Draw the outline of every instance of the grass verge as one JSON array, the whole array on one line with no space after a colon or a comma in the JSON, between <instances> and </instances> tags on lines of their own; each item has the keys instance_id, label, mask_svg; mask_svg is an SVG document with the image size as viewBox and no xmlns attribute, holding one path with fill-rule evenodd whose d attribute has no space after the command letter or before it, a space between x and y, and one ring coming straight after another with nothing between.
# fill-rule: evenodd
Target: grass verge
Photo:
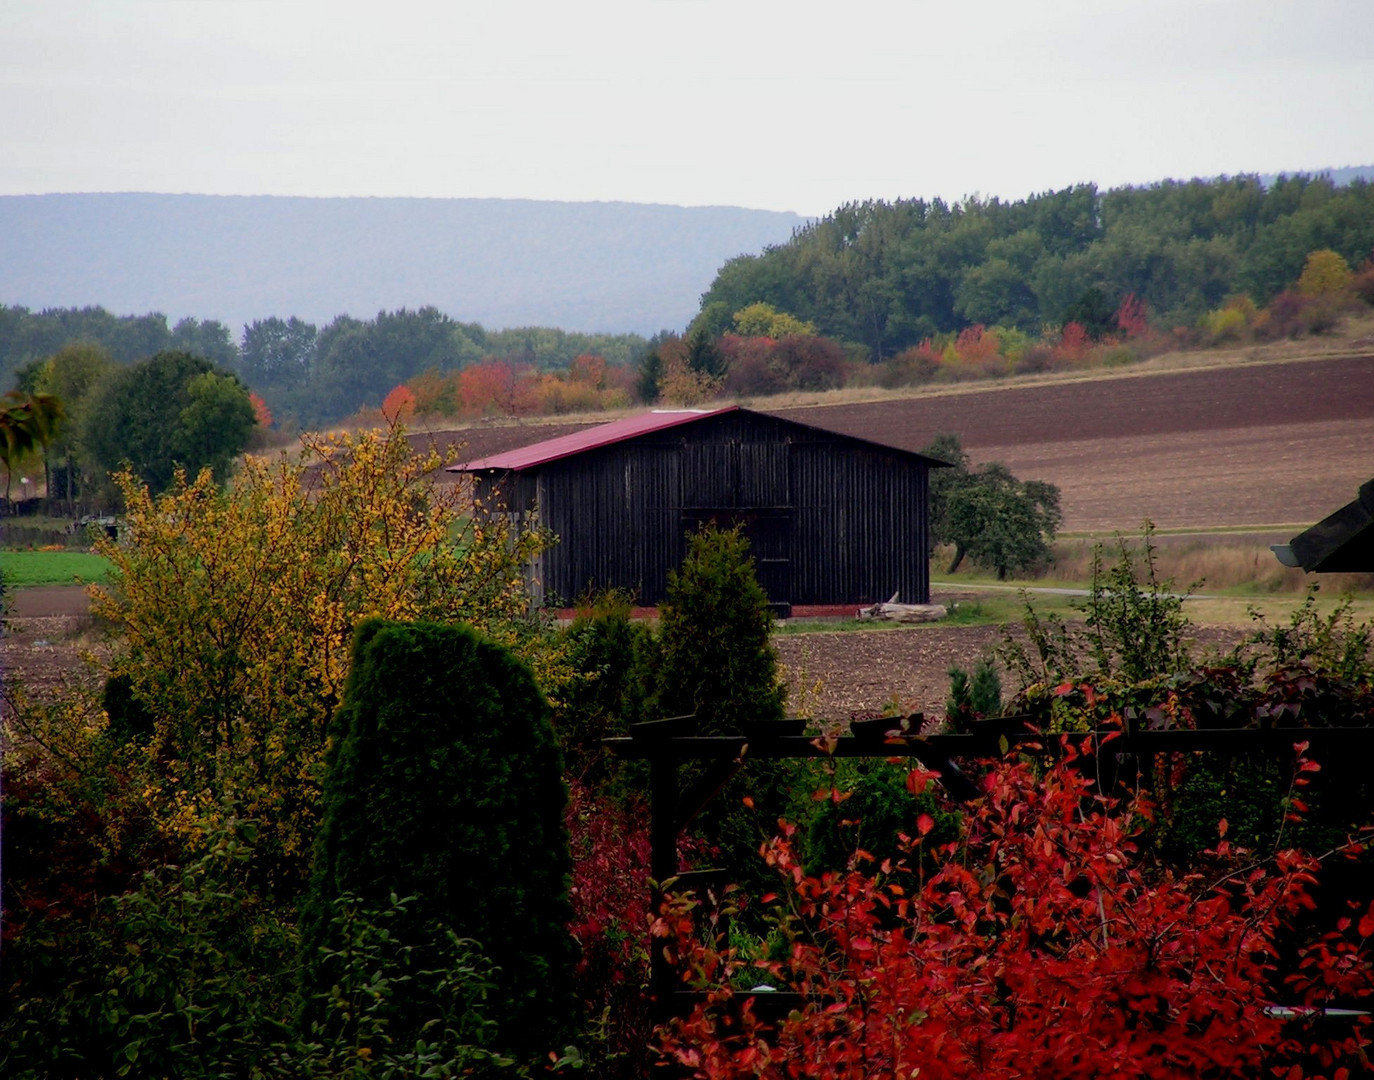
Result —
<instances>
[{"instance_id":1,"label":"grass verge","mask_svg":"<svg viewBox=\"0 0 1374 1080\"><path fill-rule=\"evenodd\" d=\"M931 597L934 603L955 603L954 609L946 619L927 623L902 623L884 620L809 618L779 621L775 627L775 633L784 635L844 632L880 632L898 630L938 629L961 626L985 626L1019 622L1024 612L1024 603L1015 588L999 590L975 597L956 591L952 596L937 588ZM1081 614L1074 604L1082 602L1073 597L1053 595L1035 595L1034 600L1037 612L1053 614L1066 619L1076 619Z\"/></svg>"},{"instance_id":2,"label":"grass verge","mask_svg":"<svg viewBox=\"0 0 1374 1080\"><path fill-rule=\"evenodd\" d=\"M28 586L89 584L106 582L110 566L108 559L88 552L0 551L0 573L7 588L20 588Z\"/></svg>"}]
</instances>

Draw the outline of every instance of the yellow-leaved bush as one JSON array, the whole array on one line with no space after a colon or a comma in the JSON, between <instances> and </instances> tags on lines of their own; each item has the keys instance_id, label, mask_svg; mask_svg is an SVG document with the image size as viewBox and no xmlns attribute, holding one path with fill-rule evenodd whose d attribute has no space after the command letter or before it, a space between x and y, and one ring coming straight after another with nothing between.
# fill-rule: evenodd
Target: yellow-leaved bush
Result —
<instances>
[{"instance_id":1,"label":"yellow-leaved bush","mask_svg":"<svg viewBox=\"0 0 1374 1080\"><path fill-rule=\"evenodd\" d=\"M247 459L231 487L219 489L208 471L155 497L128 471L114 477L127 506L121 538L98 546L114 566L108 587L92 587L94 612L115 626L120 643L110 674L124 676L153 727L146 744L148 800L162 827L184 839L225 816L253 818L260 823L259 848L290 879L305 872L314 830L329 726L347 679L352 629L366 617L469 623L523 652L538 670L558 666L530 626L525 567L550 538L535 526L513 526L502 516L476 514L456 484L438 483L439 455L414 453L401 426L386 429L303 439L300 458Z\"/></svg>"}]
</instances>

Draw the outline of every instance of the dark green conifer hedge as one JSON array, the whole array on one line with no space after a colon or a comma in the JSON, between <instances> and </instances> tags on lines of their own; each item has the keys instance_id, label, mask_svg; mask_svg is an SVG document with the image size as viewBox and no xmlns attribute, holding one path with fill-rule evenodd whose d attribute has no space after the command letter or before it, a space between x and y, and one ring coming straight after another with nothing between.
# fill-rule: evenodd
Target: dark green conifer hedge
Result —
<instances>
[{"instance_id":1,"label":"dark green conifer hedge","mask_svg":"<svg viewBox=\"0 0 1374 1080\"><path fill-rule=\"evenodd\" d=\"M423 947L440 927L474 940L499 969L488 1015L499 1024L499 1048L525 1058L559 1047L571 1029L575 1005L570 983L576 948L566 929L572 913L566 892L571 865L563 815L567 797L548 707L529 669L506 649L466 627L373 620L357 628L352 670L334 726L312 885L302 914L306 991L319 975L319 950L337 947L329 938L333 903L341 896L355 896L365 905L384 906L392 895L416 897L393 932ZM398 998L395 1034L402 1035L407 1019L431 1015L424 1002L407 1002Z\"/></svg>"}]
</instances>

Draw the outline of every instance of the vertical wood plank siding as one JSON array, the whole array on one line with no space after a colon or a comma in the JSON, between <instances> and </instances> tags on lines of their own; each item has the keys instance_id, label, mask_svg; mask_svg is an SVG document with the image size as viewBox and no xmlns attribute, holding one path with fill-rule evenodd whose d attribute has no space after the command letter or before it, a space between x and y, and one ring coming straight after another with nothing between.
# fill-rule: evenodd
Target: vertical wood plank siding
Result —
<instances>
[{"instance_id":1,"label":"vertical wood plank siding","mask_svg":"<svg viewBox=\"0 0 1374 1080\"><path fill-rule=\"evenodd\" d=\"M742 409L531 467L500 487L509 507L537 508L539 518L560 540L542 559L544 602L571 602L591 588L621 587L635 591L641 603L655 604L665 597L668 570L679 566L685 550L684 534L706 520L742 522L772 601L793 604L869 604L899 593L905 602L928 602L927 511L928 466L924 459ZM486 495L493 485L479 481L478 493Z\"/></svg>"}]
</instances>

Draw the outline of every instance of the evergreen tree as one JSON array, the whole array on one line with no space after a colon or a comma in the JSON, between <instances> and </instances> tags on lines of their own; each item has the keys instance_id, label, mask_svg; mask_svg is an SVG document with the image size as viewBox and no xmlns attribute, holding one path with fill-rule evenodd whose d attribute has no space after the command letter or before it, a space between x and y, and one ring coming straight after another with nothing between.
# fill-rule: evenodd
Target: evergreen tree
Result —
<instances>
[{"instance_id":1,"label":"evergreen tree","mask_svg":"<svg viewBox=\"0 0 1374 1080\"><path fill-rule=\"evenodd\" d=\"M699 734L737 733L741 721L782 719L786 688L779 680L777 655L770 642L773 618L766 593L757 581L747 542L739 528L722 530L709 526L690 538L688 553L680 570L668 572L668 597L660 610L660 643L662 652L657 703L660 716L695 714Z\"/></svg>"},{"instance_id":2,"label":"evergreen tree","mask_svg":"<svg viewBox=\"0 0 1374 1080\"><path fill-rule=\"evenodd\" d=\"M663 373L663 361L657 346L647 351L639 362L639 373L636 383L636 390L640 400L647 404L652 404L658 401L660 396L660 383Z\"/></svg>"},{"instance_id":3,"label":"evergreen tree","mask_svg":"<svg viewBox=\"0 0 1374 1080\"><path fill-rule=\"evenodd\" d=\"M736 734L745 722L783 719L786 687L779 679L777 654L770 641L773 618L766 593L757 581L747 542L738 527L724 530L709 526L692 536L682 568L669 574L668 598L660 607L657 716L695 714L698 735ZM721 865L729 868L733 879L748 895L761 896L772 885L772 873L756 856L762 839L788 810L797 769L791 761L753 761L703 805L692 826L719 855ZM681 766L678 777L683 794L701 796L706 772L698 762Z\"/></svg>"},{"instance_id":4,"label":"evergreen tree","mask_svg":"<svg viewBox=\"0 0 1374 1080\"><path fill-rule=\"evenodd\" d=\"M324 951L335 948L331 919L340 897L356 897L364 906L384 907L391 896L415 897L392 932L422 952L436 940L436 927L474 940L498 970L489 1014L499 1027L499 1047L525 1059L558 1047L571 1028L574 1006L571 979L576 947L565 929L572 915L566 889L571 863L563 814L567 796L548 708L529 669L508 650L465 627L428 623L405 624L374 620L361 624L355 636L353 665L333 733L313 879L302 917L306 992L317 991ZM405 1023L432 1014L425 1001L407 1002L401 990L394 1022L397 1037L414 1036Z\"/></svg>"},{"instance_id":5,"label":"evergreen tree","mask_svg":"<svg viewBox=\"0 0 1374 1080\"><path fill-rule=\"evenodd\" d=\"M689 334L685 341L688 365L693 372L715 379L722 378L726 373L728 366L727 358L705 327L698 327Z\"/></svg>"}]
</instances>

